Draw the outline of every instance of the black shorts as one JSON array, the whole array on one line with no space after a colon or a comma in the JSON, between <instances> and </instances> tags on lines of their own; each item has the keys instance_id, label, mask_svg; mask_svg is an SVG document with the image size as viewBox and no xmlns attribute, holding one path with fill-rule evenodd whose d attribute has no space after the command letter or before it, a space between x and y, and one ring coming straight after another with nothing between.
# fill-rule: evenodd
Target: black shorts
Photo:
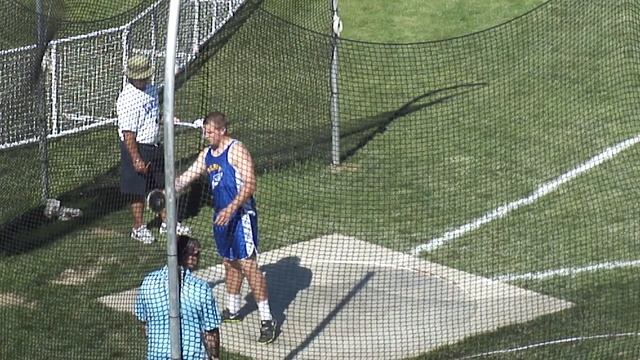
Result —
<instances>
[{"instance_id":1,"label":"black shorts","mask_svg":"<svg viewBox=\"0 0 640 360\"><path fill-rule=\"evenodd\" d=\"M121 174L120 189L123 194L140 196L144 197L149 190L154 189L160 189L164 188L164 160L163 147L161 146L138 144L138 151L145 163L151 163L149 171L145 176L135 171L130 155L126 148L125 144L121 140L120 144L121 162Z\"/></svg>"}]
</instances>

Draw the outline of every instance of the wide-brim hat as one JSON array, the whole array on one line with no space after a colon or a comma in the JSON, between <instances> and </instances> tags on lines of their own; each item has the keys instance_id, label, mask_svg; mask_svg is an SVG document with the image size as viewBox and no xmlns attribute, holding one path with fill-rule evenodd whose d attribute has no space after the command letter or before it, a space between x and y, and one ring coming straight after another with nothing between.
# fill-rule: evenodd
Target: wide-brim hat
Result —
<instances>
[{"instance_id":1,"label":"wide-brim hat","mask_svg":"<svg viewBox=\"0 0 640 360\"><path fill-rule=\"evenodd\" d=\"M137 54L130 57L128 61L126 73L127 77L135 80L146 79L150 78L153 74L154 70L149 59L145 55Z\"/></svg>"}]
</instances>

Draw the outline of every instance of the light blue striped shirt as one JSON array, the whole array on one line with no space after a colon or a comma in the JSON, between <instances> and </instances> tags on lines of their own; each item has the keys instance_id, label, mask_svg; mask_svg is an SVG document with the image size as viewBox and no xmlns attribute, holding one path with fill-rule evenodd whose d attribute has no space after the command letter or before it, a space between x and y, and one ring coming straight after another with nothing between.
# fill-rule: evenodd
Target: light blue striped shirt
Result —
<instances>
[{"instance_id":1,"label":"light blue striped shirt","mask_svg":"<svg viewBox=\"0 0 640 360\"><path fill-rule=\"evenodd\" d=\"M207 282L194 276L190 270L184 269L181 275L180 303L182 356L184 360L198 360L207 359L207 355L203 340L203 332L219 328L221 320L218 309L212 294L211 288ZM147 360L171 359L169 328L169 303L168 280L168 270L167 265L161 269L149 273L144 279L137 295L134 308L134 313L139 320L146 323L148 340Z\"/></svg>"}]
</instances>

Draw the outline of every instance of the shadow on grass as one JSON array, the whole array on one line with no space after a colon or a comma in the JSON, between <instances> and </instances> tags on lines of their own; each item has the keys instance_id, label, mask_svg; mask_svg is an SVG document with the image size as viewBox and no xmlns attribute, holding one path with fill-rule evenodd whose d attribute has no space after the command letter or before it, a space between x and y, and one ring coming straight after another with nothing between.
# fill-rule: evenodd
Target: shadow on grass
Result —
<instances>
[{"instance_id":1,"label":"shadow on grass","mask_svg":"<svg viewBox=\"0 0 640 360\"><path fill-rule=\"evenodd\" d=\"M340 159L343 161L348 159L369 143L375 136L386 131L389 125L406 116L428 108L454 99L479 89L488 84L484 83L477 83L459 84L429 91L410 100L396 109L357 119L346 119L344 124L340 124L341 152ZM271 145L261 149L255 156L255 161L258 172L266 172L273 169L283 169L300 162L315 158L330 161L332 145L331 130L328 125L326 129L299 129L289 134L284 130L274 129L279 134L260 134L264 136L275 135L287 141ZM251 144L251 140L244 142Z\"/></svg>"},{"instance_id":2,"label":"shadow on grass","mask_svg":"<svg viewBox=\"0 0 640 360\"><path fill-rule=\"evenodd\" d=\"M47 219L43 213L43 206L34 207L0 226L0 255L17 255L54 242L60 237L89 224L111 213L127 209L129 201L119 192L119 165L110 169L95 179L100 179L101 183L87 183L58 197L66 207L78 208L83 211L83 217L65 222ZM374 116L355 120L356 125L345 129L340 138L347 143L340 157L344 160L355 154L377 135L384 132L390 124L403 117L463 95L485 85L485 83L473 83L452 86L427 92L412 99L395 110L380 113ZM271 147L259 151L256 160L256 168L259 174L275 169L286 168L301 161L318 158L319 154L330 155L331 137L329 131L309 138L291 138L287 143L278 143ZM197 216L200 210L209 200L207 183L195 182L190 191L185 193L179 200L178 217L182 219ZM179 161L193 161L193 157Z\"/></svg>"},{"instance_id":3,"label":"shadow on grass","mask_svg":"<svg viewBox=\"0 0 640 360\"><path fill-rule=\"evenodd\" d=\"M130 198L120 193L119 180L119 165L110 169L99 178L104 179L111 179L105 184L87 183L57 197L65 207L81 209L83 213L81 217L65 221L47 218L44 214L44 206L42 205L33 208L0 225L0 255L18 255L55 242L59 238L88 225L112 213L129 209ZM202 206L203 193L208 190L199 182L193 184L190 191L179 198L178 215L179 219L196 216Z\"/></svg>"},{"instance_id":4,"label":"shadow on grass","mask_svg":"<svg viewBox=\"0 0 640 360\"><path fill-rule=\"evenodd\" d=\"M383 112L371 117L359 119L355 121L356 125L348 129L341 134L341 139L352 138L352 145L347 144L341 155L341 160L345 160L354 155L367 144L377 135L385 132L392 123L408 115L422 110L451 100L488 85L484 83L478 83L460 84L429 91L412 99L397 109L392 111Z\"/></svg>"},{"instance_id":5,"label":"shadow on grass","mask_svg":"<svg viewBox=\"0 0 640 360\"><path fill-rule=\"evenodd\" d=\"M18 255L54 242L59 238L108 214L128 208L129 199L120 194L118 180L118 166L106 170L104 174L96 178L104 182L105 178L112 179L111 183L100 185L86 183L57 197L65 207L82 209L83 217L68 221L60 221L49 219L44 216L44 206L40 205L30 209L0 225L0 255ZM220 29L218 34L202 45L199 50L198 56L176 75L176 81L178 89L203 67L207 64L208 60L221 50L259 7L264 0L250 0L240 7L234 17ZM183 218L195 216L206 201L203 195L208 189L201 183L196 182L188 193L180 199L178 218Z\"/></svg>"}]
</instances>

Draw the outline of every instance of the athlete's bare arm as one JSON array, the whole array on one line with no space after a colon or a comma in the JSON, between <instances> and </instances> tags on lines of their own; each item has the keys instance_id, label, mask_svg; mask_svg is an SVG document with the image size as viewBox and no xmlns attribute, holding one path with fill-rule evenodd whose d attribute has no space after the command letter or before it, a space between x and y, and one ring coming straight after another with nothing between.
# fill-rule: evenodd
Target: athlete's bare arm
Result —
<instances>
[{"instance_id":1,"label":"athlete's bare arm","mask_svg":"<svg viewBox=\"0 0 640 360\"><path fill-rule=\"evenodd\" d=\"M175 180L175 188L177 193L179 193L195 180L199 179L202 175L206 173L205 162L206 151L210 148L206 147L199 154L197 158L187 170Z\"/></svg>"}]
</instances>

